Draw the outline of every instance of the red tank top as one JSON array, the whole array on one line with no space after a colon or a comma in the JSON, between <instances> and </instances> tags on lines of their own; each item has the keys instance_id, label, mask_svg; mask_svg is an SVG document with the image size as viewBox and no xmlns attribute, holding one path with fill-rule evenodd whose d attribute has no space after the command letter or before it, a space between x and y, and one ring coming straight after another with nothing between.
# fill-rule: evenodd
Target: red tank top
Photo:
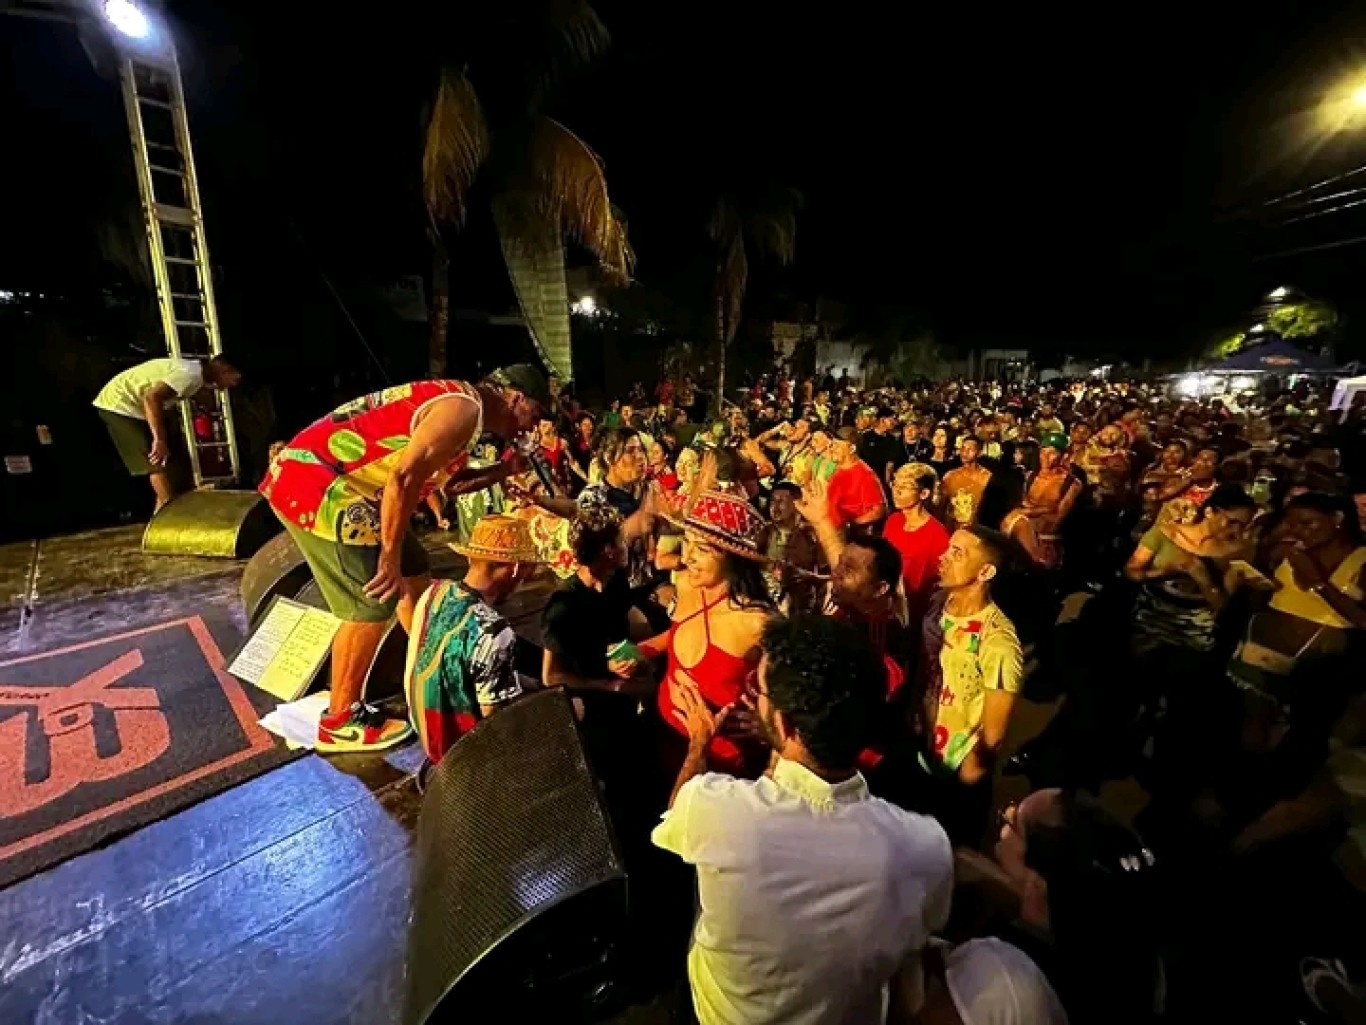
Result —
<instances>
[{"instance_id":1,"label":"red tank top","mask_svg":"<svg viewBox=\"0 0 1366 1025\"><path fill-rule=\"evenodd\" d=\"M709 706L716 710L739 701L744 693L751 669L746 659L728 652L711 642L708 611L730 596L724 595L708 605L704 600L702 607L670 626L668 643L665 685L658 689L658 707L661 715L675 730L686 736L688 728L677 716L669 684L676 680L680 669L694 680ZM702 658L692 667L683 665L678 659L674 639L677 627L698 616L702 616L707 646ZM717 735L708 747L709 764L714 768L739 775L746 772L747 753L731 739Z\"/></svg>"},{"instance_id":2,"label":"red tank top","mask_svg":"<svg viewBox=\"0 0 1366 1025\"><path fill-rule=\"evenodd\" d=\"M434 401L456 398L477 404L482 418L482 404L478 393L463 381L429 380L388 388L345 404L302 430L272 463L259 489L284 520L328 540L361 545L378 544L378 502L392 469L408 443L417 420ZM466 451L424 485L424 496L463 466L467 459ZM469 444L478 441L478 426Z\"/></svg>"}]
</instances>

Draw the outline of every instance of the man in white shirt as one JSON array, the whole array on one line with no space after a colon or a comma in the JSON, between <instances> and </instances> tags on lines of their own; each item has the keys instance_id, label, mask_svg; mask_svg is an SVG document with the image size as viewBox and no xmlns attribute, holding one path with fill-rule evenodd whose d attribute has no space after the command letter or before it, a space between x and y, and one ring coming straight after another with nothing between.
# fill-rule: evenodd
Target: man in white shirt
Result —
<instances>
[{"instance_id":1,"label":"man in white shirt","mask_svg":"<svg viewBox=\"0 0 1366 1025\"><path fill-rule=\"evenodd\" d=\"M220 356L206 361L172 358L153 359L124 370L106 383L93 402L130 474L148 477L155 493L157 510L175 497L174 486L167 471L170 448L167 413L177 402L189 400L204 387L232 388L241 381L241 373Z\"/></svg>"},{"instance_id":2,"label":"man in white shirt","mask_svg":"<svg viewBox=\"0 0 1366 1025\"><path fill-rule=\"evenodd\" d=\"M653 835L654 842L698 868L699 910L687 964L694 1007L701 1025L864 1025L885 1020L891 977L949 917L954 865L948 838L936 822L871 796L854 763L884 705L884 669L864 637L848 624L825 616L775 618L765 629L755 712L776 753L768 775L754 782L705 771L707 744L730 710L713 713L690 681L680 686L681 713L690 733L690 748L667 812Z\"/></svg>"}]
</instances>

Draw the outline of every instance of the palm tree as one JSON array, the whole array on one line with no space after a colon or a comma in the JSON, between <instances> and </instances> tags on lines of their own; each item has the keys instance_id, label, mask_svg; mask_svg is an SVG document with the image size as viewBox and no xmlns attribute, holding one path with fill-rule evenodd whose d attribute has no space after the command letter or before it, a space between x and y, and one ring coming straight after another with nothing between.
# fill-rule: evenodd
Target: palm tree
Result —
<instances>
[{"instance_id":1,"label":"palm tree","mask_svg":"<svg viewBox=\"0 0 1366 1025\"><path fill-rule=\"evenodd\" d=\"M793 189L776 188L766 191L750 203L725 195L718 201L708 225L708 233L719 249L714 295L715 333L718 350L717 411L724 400L727 350L735 338L741 318L751 256L770 260L780 266L788 266L795 257L796 216L802 204L802 196Z\"/></svg>"},{"instance_id":2,"label":"palm tree","mask_svg":"<svg viewBox=\"0 0 1366 1025\"><path fill-rule=\"evenodd\" d=\"M476 185L486 193L509 272L532 337L550 370L566 379L572 374L569 344L569 306L564 277L564 242L567 237L587 247L610 275L626 279L632 263L624 223L610 202L601 160L575 133L543 112L547 98L569 72L584 65L606 50L609 35L590 5L583 0L536 0L519 11L496 17L489 33L463 36L470 47L470 62L444 67L428 123L423 158L423 184L434 256L430 359L432 373L445 373L449 308L449 262L441 225L463 226Z\"/></svg>"}]
</instances>

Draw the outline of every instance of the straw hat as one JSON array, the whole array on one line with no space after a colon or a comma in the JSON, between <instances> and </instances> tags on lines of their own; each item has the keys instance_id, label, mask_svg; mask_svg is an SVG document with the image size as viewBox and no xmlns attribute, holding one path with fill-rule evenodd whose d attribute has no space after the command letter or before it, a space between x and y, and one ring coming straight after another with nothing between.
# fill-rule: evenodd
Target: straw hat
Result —
<instances>
[{"instance_id":1,"label":"straw hat","mask_svg":"<svg viewBox=\"0 0 1366 1025\"><path fill-rule=\"evenodd\" d=\"M684 520L685 527L703 534L712 544L740 557L757 560L765 559L762 544L766 523L744 497L721 490L707 490L700 495Z\"/></svg>"},{"instance_id":2,"label":"straw hat","mask_svg":"<svg viewBox=\"0 0 1366 1025\"><path fill-rule=\"evenodd\" d=\"M467 544L451 544L453 550L469 559L508 563L539 563L543 561L534 542L528 524L523 520L500 514L490 514L481 518L474 526Z\"/></svg>"}]
</instances>

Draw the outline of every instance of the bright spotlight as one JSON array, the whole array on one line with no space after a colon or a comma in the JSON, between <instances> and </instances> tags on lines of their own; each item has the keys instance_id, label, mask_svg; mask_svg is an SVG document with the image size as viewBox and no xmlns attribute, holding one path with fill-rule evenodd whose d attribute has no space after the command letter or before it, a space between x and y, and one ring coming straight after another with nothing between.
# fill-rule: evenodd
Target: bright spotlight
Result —
<instances>
[{"instance_id":1,"label":"bright spotlight","mask_svg":"<svg viewBox=\"0 0 1366 1025\"><path fill-rule=\"evenodd\" d=\"M573 312L582 315L591 317L596 313L597 309L595 298L590 295L586 295L575 301L572 305Z\"/></svg>"},{"instance_id":2,"label":"bright spotlight","mask_svg":"<svg viewBox=\"0 0 1366 1025\"><path fill-rule=\"evenodd\" d=\"M151 35L152 29L151 23L145 13L130 0L106 0L104 7L104 14L109 23L123 35L134 40L145 40Z\"/></svg>"},{"instance_id":3,"label":"bright spotlight","mask_svg":"<svg viewBox=\"0 0 1366 1025\"><path fill-rule=\"evenodd\" d=\"M1268 298L1272 300L1281 300L1286 298L1290 295L1288 287L1281 286L1274 289L1268 294Z\"/></svg>"},{"instance_id":4,"label":"bright spotlight","mask_svg":"<svg viewBox=\"0 0 1366 1025\"><path fill-rule=\"evenodd\" d=\"M1361 108L1366 108L1366 84L1362 84L1355 89L1351 95L1351 101L1354 106Z\"/></svg>"}]
</instances>

